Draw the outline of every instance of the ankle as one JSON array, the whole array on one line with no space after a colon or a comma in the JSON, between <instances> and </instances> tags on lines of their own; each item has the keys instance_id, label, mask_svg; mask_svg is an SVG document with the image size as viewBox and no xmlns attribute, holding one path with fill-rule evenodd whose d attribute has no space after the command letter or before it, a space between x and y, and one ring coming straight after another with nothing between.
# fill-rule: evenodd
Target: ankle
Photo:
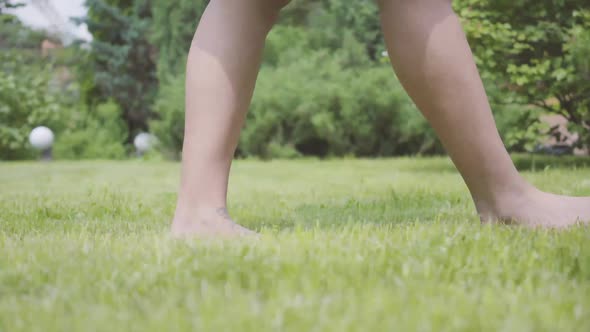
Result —
<instances>
[{"instance_id":1,"label":"ankle","mask_svg":"<svg viewBox=\"0 0 590 332\"><path fill-rule=\"evenodd\" d=\"M179 203L175 211L174 216L174 221L186 221L191 222L191 220L203 218L215 218L221 215L228 215L227 210L225 204L210 204L188 205Z\"/></svg>"},{"instance_id":2,"label":"ankle","mask_svg":"<svg viewBox=\"0 0 590 332\"><path fill-rule=\"evenodd\" d=\"M530 204L539 193L538 189L524 181L523 182L502 188L499 188L483 195L473 195L473 199L477 210L482 220L503 219L501 218L509 217L516 211L521 208Z\"/></svg>"}]
</instances>

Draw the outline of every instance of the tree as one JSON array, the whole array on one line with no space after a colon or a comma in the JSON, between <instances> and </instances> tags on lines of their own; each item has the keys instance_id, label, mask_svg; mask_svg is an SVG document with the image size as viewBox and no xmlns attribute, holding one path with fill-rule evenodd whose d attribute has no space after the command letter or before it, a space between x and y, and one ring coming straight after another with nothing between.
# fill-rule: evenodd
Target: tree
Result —
<instances>
[{"instance_id":1,"label":"tree","mask_svg":"<svg viewBox=\"0 0 590 332\"><path fill-rule=\"evenodd\" d=\"M151 2L146 0L87 0L86 4L89 10L87 18L83 19L93 36L92 47L92 62L94 66L94 81L96 89L87 89L96 95L88 99L96 103L110 99L114 100L123 110L123 117L127 125L129 134L129 142L137 132L147 130L149 117L152 116L151 108L157 88L156 66L154 53L154 48L148 39L150 33L151 15Z\"/></svg>"},{"instance_id":2,"label":"tree","mask_svg":"<svg viewBox=\"0 0 590 332\"><path fill-rule=\"evenodd\" d=\"M342 48L344 39L342 35L350 34L357 40L364 44L367 54L373 61L377 60L384 49L383 40L379 19L379 15L377 6L374 1L360 1L322 0L323 6L310 14L310 26L315 28L315 35L322 35L326 39L321 43L325 45L333 45L337 48Z\"/></svg>"},{"instance_id":3,"label":"tree","mask_svg":"<svg viewBox=\"0 0 590 332\"><path fill-rule=\"evenodd\" d=\"M8 50L13 49L24 49L33 50L37 52L43 40L47 37L47 33L34 30L26 26L15 16L8 14L4 14L0 13L0 49L4 49Z\"/></svg>"},{"instance_id":4,"label":"tree","mask_svg":"<svg viewBox=\"0 0 590 332\"><path fill-rule=\"evenodd\" d=\"M343 36L349 34L364 45L367 54L373 61L377 60L384 49L382 34L379 19L378 8L374 1L315 0L294 0L282 11L280 23L308 28L312 37L312 47L339 49L343 46Z\"/></svg>"},{"instance_id":5,"label":"tree","mask_svg":"<svg viewBox=\"0 0 590 332\"><path fill-rule=\"evenodd\" d=\"M178 75L183 73L185 68L185 62L193 36L200 18L204 11L209 1L207 0L154 0L152 5L153 21L151 40L157 49L158 59L157 63L158 67L158 76L161 81L165 81Z\"/></svg>"},{"instance_id":6,"label":"tree","mask_svg":"<svg viewBox=\"0 0 590 332\"><path fill-rule=\"evenodd\" d=\"M483 71L485 78L494 81L504 91L505 101L527 105L534 105L548 112L562 115L569 121L572 131L580 134L579 144L590 145L590 69L588 53L590 49L590 3L586 0L540 1L526 0L460 0L455 3L460 16L463 18L466 31L476 55L478 64Z\"/></svg>"}]
</instances>

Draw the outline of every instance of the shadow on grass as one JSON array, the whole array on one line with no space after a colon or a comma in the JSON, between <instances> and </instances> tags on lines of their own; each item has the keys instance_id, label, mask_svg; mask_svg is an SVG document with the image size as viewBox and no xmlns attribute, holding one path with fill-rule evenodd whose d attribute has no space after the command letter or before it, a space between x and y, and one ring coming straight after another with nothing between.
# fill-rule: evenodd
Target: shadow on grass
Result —
<instances>
[{"instance_id":1,"label":"shadow on grass","mask_svg":"<svg viewBox=\"0 0 590 332\"><path fill-rule=\"evenodd\" d=\"M450 197L444 193L433 193L422 191L410 193L398 193L392 192L379 199L365 199L361 200L353 198L335 200L331 202L325 202L314 204L306 204L298 206L280 216L269 216L275 214L269 210L269 215L250 216L257 218L253 220L263 223L257 225L253 222L250 226L255 228L260 226L279 230L288 230L296 227L328 229L335 227L354 224L393 225L420 223L430 223L440 220L472 220L477 223L477 217L467 196ZM247 225L249 220L244 220Z\"/></svg>"}]
</instances>

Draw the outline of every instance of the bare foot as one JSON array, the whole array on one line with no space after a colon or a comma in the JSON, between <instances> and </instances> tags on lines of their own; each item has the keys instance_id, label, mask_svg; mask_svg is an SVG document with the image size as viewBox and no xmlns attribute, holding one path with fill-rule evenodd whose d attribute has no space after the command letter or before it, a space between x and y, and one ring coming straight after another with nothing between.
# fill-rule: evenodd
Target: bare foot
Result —
<instances>
[{"instance_id":1,"label":"bare foot","mask_svg":"<svg viewBox=\"0 0 590 332\"><path fill-rule=\"evenodd\" d=\"M216 209L203 209L191 216L182 217L177 214L172 224L171 231L172 236L179 238L201 237L218 238L229 238L255 236L256 233L239 225L232 220L225 208L218 208Z\"/></svg>"},{"instance_id":2,"label":"bare foot","mask_svg":"<svg viewBox=\"0 0 590 332\"><path fill-rule=\"evenodd\" d=\"M506 195L496 206L490 207L491 205L479 204L478 208L482 222L500 222L510 224L516 224L530 227L551 228L565 228L577 225L588 225L590 222L590 197L573 197L563 196L542 192L536 189L529 189L526 194L516 195Z\"/></svg>"}]
</instances>

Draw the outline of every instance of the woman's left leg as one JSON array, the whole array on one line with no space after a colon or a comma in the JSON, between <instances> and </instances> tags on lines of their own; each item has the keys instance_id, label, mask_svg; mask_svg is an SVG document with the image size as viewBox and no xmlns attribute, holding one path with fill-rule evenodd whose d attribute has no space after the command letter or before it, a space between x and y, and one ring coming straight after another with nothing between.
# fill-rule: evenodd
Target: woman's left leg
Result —
<instances>
[{"instance_id":1,"label":"woman's left leg","mask_svg":"<svg viewBox=\"0 0 590 332\"><path fill-rule=\"evenodd\" d=\"M510 221L531 226L566 227L581 221L590 222L590 197L565 197L542 192L527 183L518 173L498 134L487 97L470 49L459 21L452 9L451 0L379 0L382 25L392 64L402 84L435 130L468 186L482 221Z\"/></svg>"}]
</instances>

